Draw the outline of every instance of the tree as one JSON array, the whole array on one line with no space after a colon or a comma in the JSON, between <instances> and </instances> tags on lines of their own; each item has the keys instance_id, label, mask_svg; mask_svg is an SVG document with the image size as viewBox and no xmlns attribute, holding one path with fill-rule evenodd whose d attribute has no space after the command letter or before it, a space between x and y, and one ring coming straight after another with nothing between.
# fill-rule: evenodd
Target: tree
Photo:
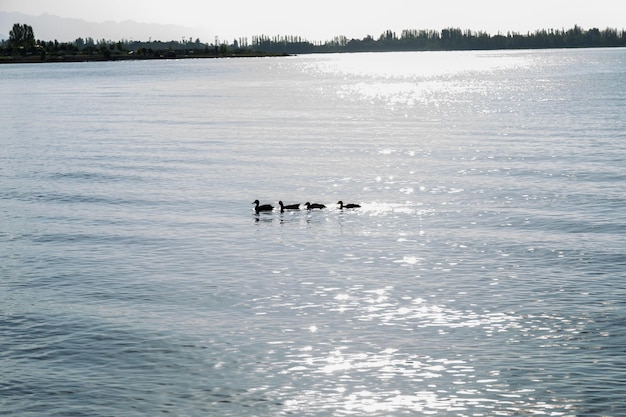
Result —
<instances>
[{"instance_id":1,"label":"tree","mask_svg":"<svg viewBox=\"0 0 626 417\"><path fill-rule=\"evenodd\" d=\"M13 29L10 31L9 38L9 46L16 48L32 49L35 45L35 38L33 30L31 26L26 24L21 24L17 23L13 25Z\"/></svg>"}]
</instances>

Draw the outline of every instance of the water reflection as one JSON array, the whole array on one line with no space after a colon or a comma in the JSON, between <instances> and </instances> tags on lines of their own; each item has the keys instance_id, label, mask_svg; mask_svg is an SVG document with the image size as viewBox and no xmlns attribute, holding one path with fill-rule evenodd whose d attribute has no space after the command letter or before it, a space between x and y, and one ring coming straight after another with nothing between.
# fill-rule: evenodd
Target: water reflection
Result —
<instances>
[{"instance_id":1,"label":"water reflection","mask_svg":"<svg viewBox=\"0 0 626 417\"><path fill-rule=\"evenodd\" d=\"M495 85L485 81L495 72L518 70L532 65L532 59L523 54L507 54L503 56L473 51L463 53L431 52L409 53L388 53L385 60L371 60L371 54L348 54L316 63L316 72L334 74L350 81L343 84L336 93L341 100L355 100L375 104L381 104L391 109L417 107L447 107L460 104L475 106L496 93L506 96L509 86ZM472 73L473 77L468 77L467 73Z\"/></svg>"},{"instance_id":2,"label":"water reflection","mask_svg":"<svg viewBox=\"0 0 626 417\"><path fill-rule=\"evenodd\" d=\"M564 401L562 405L548 403L534 400L535 388L516 389L500 379L499 372L495 371L480 377L480 371L465 360L441 358L424 355L410 355L391 348L376 352L350 352L348 346L340 346L319 357L309 354L313 349L309 347L303 349L300 362L285 371L295 379L307 379L308 389L298 390L295 395L284 402L284 414L318 413L325 410L340 415L363 415L367 414L384 415L411 412L442 415L515 415L530 413L538 415L572 415L573 405Z\"/></svg>"},{"instance_id":3,"label":"water reflection","mask_svg":"<svg viewBox=\"0 0 626 417\"><path fill-rule=\"evenodd\" d=\"M456 308L452 299L445 303L433 297L418 297L408 294L399 294L394 286L367 288L359 283L349 286L313 287L311 297L285 301L283 296L277 297L271 308L283 318L295 314L300 324L304 319L313 324L300 330L296 339L291 334L287 340L271 342L285 347L279 374L291 381L279 394L284 400L281 409L284 414L314 414L328 412L338 415L386 415L408 413L447 415L574 415L576 402L558 397L555 392L546 391L552 377L537 372L532 378L511 368L511 357L493 358L481 351L484 342L509 344L513 353L521 338L537 341L537 349L555 343L566 343L580 331L580 327L567 318L556 315L534 316L505 312L492 312L475 305L469 308ZM423 261L417 258L405 258L404 263L417 264ZM460 343L470 347L462 351L453 346ZM525 360L521 356L516 367L523 369ZM399 332L414 336L396 338ZM336 329L322 323L335 323ZM394 326L392 333L384 330Z\"/></svg>"},{"instance_id":4,"label":"water reflection","mask_svg":"<svg viewBox=\"0 0 626 417\"><path fill-rule=\"evenodd\" d=\"M528 67L533 64L533 58L525 53L508 53L499 54L491 52L470 51L466 52L418 52L402 52L385 54L385 59L371 59L376 53L338 54L327 59L317 61L310 63L320 72L356 76L368 77L374 79L402 79L444 77L466 73L482 73Z\"/></svg>"}]
</instances>

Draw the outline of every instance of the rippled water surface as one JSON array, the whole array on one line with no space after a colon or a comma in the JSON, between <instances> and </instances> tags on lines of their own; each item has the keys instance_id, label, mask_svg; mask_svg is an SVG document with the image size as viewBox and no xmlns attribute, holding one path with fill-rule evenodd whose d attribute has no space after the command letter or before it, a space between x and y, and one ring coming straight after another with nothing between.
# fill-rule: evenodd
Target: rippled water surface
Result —
<instances>
[{"instance_id":1,"label":"rippled water surface","mask_svg":"<svg viewBox=\"0 0 626 417\"><path fill-rule=\"evenodd\" d=\"M620 416L626 414L626 129L626 50L622 49L344 54L275 58L20 65L0 65L0 220L0 414L10 416L137 416L168 414L178 416L389 416L412 415L465 416ZM265 204L318 202L328 206L324 210L253 213L255 198ZM338 201L362 204L357 210L338 210Z\"/></svg>"}]
</instances>

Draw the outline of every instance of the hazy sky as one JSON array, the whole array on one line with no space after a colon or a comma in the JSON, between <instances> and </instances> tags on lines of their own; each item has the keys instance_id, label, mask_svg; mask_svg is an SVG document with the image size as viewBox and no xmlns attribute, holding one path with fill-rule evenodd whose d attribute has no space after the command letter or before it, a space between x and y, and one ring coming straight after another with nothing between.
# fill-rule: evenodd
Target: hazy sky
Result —
<instances>
[{"instance_id":1,"label":"hazy sky","mask_svg":"<svg viewBox=\"0 0 626 417\"><path fill-rule=\"evenodd\" d=\"M19 12L36 15L46 13L63 17L78 18L95 22L132 20L144 23L178 24L193 28L187 36L210 40L214 36L226 39L263 34L268 35L299 35L311 41L325 41L339 34L352 38L361 38L369 34L376 37L389 28L399 34L404 29L442 29L448 27L486 31L492 34L510 31L523 32L554 28L570 28L577 24L586 29L594 27L601 29L608 27L622 29L626 27L626 17L624 0L449 0L237 0L233 1L181 0L0 0L0 12Z\"/></svg>"}]
</instances>

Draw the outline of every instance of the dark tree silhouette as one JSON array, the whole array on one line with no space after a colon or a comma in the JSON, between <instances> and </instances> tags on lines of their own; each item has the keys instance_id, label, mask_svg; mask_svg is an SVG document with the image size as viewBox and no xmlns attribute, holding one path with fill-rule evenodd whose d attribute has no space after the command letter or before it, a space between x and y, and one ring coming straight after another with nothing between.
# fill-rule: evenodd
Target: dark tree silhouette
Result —
<instances>
[{"instance_id":1,"label":"dark tree silhouette","mask_svg":"<svg viewBox=\"0 0 626 417\"><path fill-rule=\"evenodd\" d=\"M10 32L9 37L9 46L15 48L23 48L28 50L32 49L35 45L35 39L33 29L30 25L16 23Z\"/></svg>"},{"instance_id":2,"label":"dark tree silhouette","mask_svg":"<svg viewBox=\"0 0 626 417\"><path fill-rule=\"evenodd\" d=\"M515 32L499 33L493 35L480 31L450 27L439 30L425 30L405 29L398 35L389 29L376 38L370 35L360 39L349 39L345 36L335 36L332 40L311 42L299 36L287 36L277 35L272 37L264 35L253 36L251 42L246 38L235 39L231 45L225 42L209 44L193 38L164 42L156 40L140 41L119 40L115 42L103 39L78 38L73 42L64 42L35 40L32 27L25 24L14 24L8 41L0 41L0 62L32 62L38 54L43 61L147 59L247 56L259 56L293 54L350 52L472 50L564 48L626 47L626 31L611 28L586 30L577 25L570 29L543 29L523 34Z\"/></svg>"}]
</instances>

